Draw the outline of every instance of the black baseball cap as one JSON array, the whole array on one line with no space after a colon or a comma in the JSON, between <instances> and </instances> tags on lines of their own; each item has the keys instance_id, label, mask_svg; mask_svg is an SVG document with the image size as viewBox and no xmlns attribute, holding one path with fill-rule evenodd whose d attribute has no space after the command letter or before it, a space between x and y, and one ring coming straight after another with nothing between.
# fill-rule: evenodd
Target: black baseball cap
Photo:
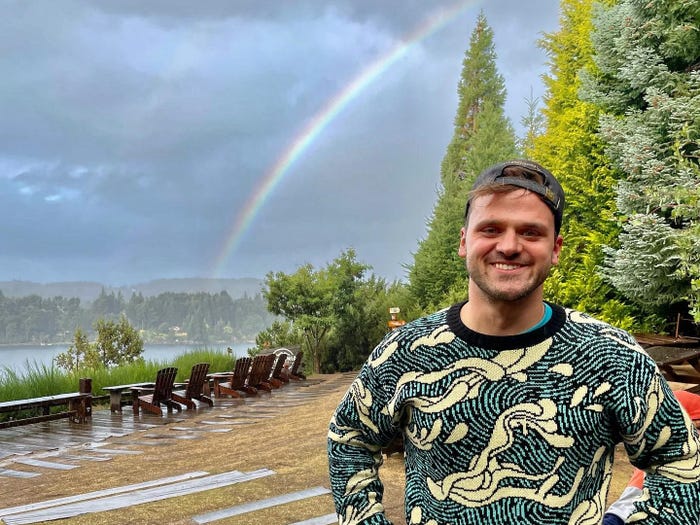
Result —
<instances>
[{"instance_id":1,"label":"black baseball cap","mask_svg":"<svg viewBox=\"0 0 700 525\"><path fill-rule=\"evenodd\" d=\"M511 185L527 189L539 195L542 201L550 208L554 215L556 233L560 231L565 203L564 192L560 184L552 174L538 163L528 160L512 160L489 167L478 176L472 185L471 193L483 185L494 184ZM465 216L467 216L471 199L471 195L466 203Z\"/></svg>"}]
</instances>

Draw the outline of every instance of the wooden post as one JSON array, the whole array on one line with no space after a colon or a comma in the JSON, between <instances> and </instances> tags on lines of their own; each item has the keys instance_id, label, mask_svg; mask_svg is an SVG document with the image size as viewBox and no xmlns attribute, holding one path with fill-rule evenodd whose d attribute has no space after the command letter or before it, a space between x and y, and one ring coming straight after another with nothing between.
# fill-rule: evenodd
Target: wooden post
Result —
<instances>
[{"instance_id":1,"label":"wooden post","mask_svg":"<svg viewBox=\"0 0 700 525\"><path fill-rule=\"evenodd\" d=\"M83 394L89 394L85 402L85 418L91 418L92 406L91 402L92 400L92 382L91 378L79 378L79 392Z\"/></svg>"}]
</instances>

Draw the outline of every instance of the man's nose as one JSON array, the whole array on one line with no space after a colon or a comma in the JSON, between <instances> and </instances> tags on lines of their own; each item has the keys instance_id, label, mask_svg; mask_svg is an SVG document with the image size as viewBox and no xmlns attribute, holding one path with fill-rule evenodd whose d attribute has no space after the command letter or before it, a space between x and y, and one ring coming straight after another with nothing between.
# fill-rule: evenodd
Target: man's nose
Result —
<instances>
[{"instance_id":1,"label":"man's nose","mask_svg":"<svg viewBox=\"0 0 700 525\"><path fill-rule=\"evenodd\" d=\"M497 250L505 256L508 257L518 254L521 250L521 246L519 237L515 231L507 230L501 236L498 243Z\"/></svg>"}]
</instances>

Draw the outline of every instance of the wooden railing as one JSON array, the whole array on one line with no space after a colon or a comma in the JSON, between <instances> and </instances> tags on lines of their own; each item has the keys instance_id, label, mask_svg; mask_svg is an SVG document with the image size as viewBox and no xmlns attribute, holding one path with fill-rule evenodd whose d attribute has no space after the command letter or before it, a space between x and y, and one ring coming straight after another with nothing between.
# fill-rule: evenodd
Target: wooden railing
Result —
<instances>
[{"instance_id":1,"label":"wooden railing","mask_svg":"<svg viewBox=\"0 0 700 525\"><path fill-rule=\"evenodd\" d=\"M79 391L75 392L0 402L0 414L6 414L0 422L0 428L5 428L64 418L68 418L72 421L79 423L85 423L91 418L92 408L91 379L87 378L80 379ZM57 411L51 411L57 407L61 408Z\"/></svg>"}]
</instances>

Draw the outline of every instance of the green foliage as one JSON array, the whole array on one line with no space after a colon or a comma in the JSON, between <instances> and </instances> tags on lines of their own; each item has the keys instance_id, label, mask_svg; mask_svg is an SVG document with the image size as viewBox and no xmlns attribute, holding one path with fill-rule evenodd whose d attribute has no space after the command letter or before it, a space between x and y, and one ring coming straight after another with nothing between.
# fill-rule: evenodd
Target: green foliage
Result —
<instances>
[{"instance_id":1,"label":"green foliage","mask_svg":"<svg viewBox=\"0 0 700 525\"><path fill-rule=\"evenodd\" d=\"M338 296L338 316L329 338L328 354L324 360L327 371L339 370L344 371L351 370L365 361L369 352L385 335L387 328L386 324L377 321L387 319L389 307L394 306L389 303L390 297L386 282L376 276L372 276L361 282L356 282L352 289L346 289L344 299Z\"/></svg>"},{"instance_id":2,"label":"green foliage","mask_svg":"<svg viewBox=\"0 0 700 525\"><path fill-rule=\"evenodd\" d=\"M65 342L70 340L76 329L80 329L90 336L94 335L93 327L97 319L118 321L121 315L125 315L134 326L141 331L145 341L153 343L192 341L203 344L251 339L275 319L266 309L266 302L260 294L253 297L246 296L233 300L227 292L215 293L176 293L168 292L148 298L136 293L126 302L120 294L102 291L93 303L83 306L77 298L66 299L62 297L43 299L37 295L22 297L5 297L0 291L0 344Z\"/></svg>"},{"instance_id":3,"label":"green foliage","mask_svg":"<svg viewBox=\"0 0 700 525\"><path fill-rule=\"evenodd\" d=\"M95 343L95 349L99 357L100 363L106 367L116 366L137 361L142 359L143 349L143 342L137 330L133 328L124 315L117 322L100 319L96 322L95 327L97 334L97 339Z\"/></svg>"},{"instance_id":4,"label":"green foliage","mask_svg":"<svg viewBox=\"0 0 700 525\"><path fill-rule=\"evenodd\" d=\"M234 369L236 359L235 355L216 350L209 350L205 348L191 351L177 355L172 361L161 362L157 362L158 369L168 366L173 366L178 368L176 380L181 382L189 378L193 365L200 363L210 363L209 372L221 372L230 371Z\"/></svg>"},{"instance_id":5,"label":"green foliage","mask_svg":"<svg viewBox=\"0 0 700 525\"><path fill-rule=\"evenodd\" d=\"M269 328L258 333L255 339L256 346L247 351L252 356L256 355L266 350L282 347L293 347L300 346L302 342L302 335L292 322L285 320L283 321L275 320Z\"/></svg>"},{"instance_id":6,"label":"green foliage","mask_svg":"<svg viewBox=\"0 0 700 525\"><path fill-rule=\"evenodd\" d=\"M18 375L13 369L3 368L3 373L0 373L0 400L8 400L37 397L69 392L75 392L78 388L78 381L71 382L72 378L69 374L60 372L56 367L40 363L27 363L25 374Z\"/></svg>"},{"instance_id":7,"label":"green foliage","mask_svg":"<svg viewBox=\"0 0 700 525\"><path fill-rule=\"evenodd\" d=\"M300 267L294 274L268 273L264 295L268 300L270 311L284 317L287 322L275 324L256 338L257 350L262 346L287 346L291 343L301 342L315 373L354 369L364 362L373 348L387 332L388 307L400 307L406 320L411 320L418 316L418 311L407 287L399 283L389 284L373 275L365 278L365 274L370 268L356 260L354 250L350 249L343 253L324 268L317 270L308 264Z\"/></svg>"},{"instance_id":8,"label":"green foliage","mask_svg":"<svg viewBox=\"0 0 700 525\"><path fill-rule=\"evenodd\" d=\"M344 300L349 298L355 287L355 283L361 279L367 267L355 261L355 251L351 249L342 254L324 269L316 271L310 263L300 267L294 274L288 275L281 272L269 273L266 278L266 288L263 293L268 301L268 308L272 313L283 316L294 323L295 328L301 333L313 365L313 371L317 373L321 371L321 361L328 335L335 323L347 306Z\"/></svg>"},{"instance_id":9,"label":"green foliage","mask_svg":"<svg viewBox=\"0 0 700 525\"><path fill-rule=\"evenodd\" d=\"M88 337L82 329L78 328L75 332L73 342L66 351L57 355L54 359L55 364L60 368L70 371L79 370L86 367L95 367L99 365L99 356L94 345L90 344Z\"/></svg>"},{"instance_id":10,"label":"green foliage","mask_svg":"<svg viewBox=\"0 0 700 525\"><path fill-rule=\"evenodd\" d=\"M83 367L78 370L61 370L57 367L34 363L28 363L23 374L19 374L12 369L4 368L0 374L0 401L44 396L77 391L80 379L86 377L91 379L93 396L101 396L103 386L153 381L158 370L167 366L174 366L178 368L177 381L183 381L189 377L192 366L200 362L209 362L211 371L225 371L232 370L236 357L219 351L201 349L178 355L172 360L141 360L115 367L107 368L102 366L92 367Z\"/></svg>"},{"instance_id":11,"label":"green foliage","mask_svg":"<svg viewBox=\"0 0 700 525\"><path fill-rule=\"evenodd\" d=\"M79 371L86 368L113 367L142 360L143 341L138 333L123 315L118 322L98 319L95 324L97 339L94 344L89 343L86 335L79 327L75 332L73 342L65 352L59 354L54 358L57 366L69 371Z\"/></svg>"},{"instance_id":12,"label":"green foliage","mask_svg":"<svg viewBox=\"0 0 700 525\"><path fill-rule=\"evenodd\" d=\"M439 197L434 209L432 217L428 225L428 235L420 241L411 266L408 273L411 291L424 311L428 311L430 305L440 301L455 282L459 281L466 271L464 261L458 256L459 238L459 230L463 222L466 188L464 191L442 192Z\"/></svg>"},{"instance_id":13,"label":"green foliage","mask_svg":"<svg viewBox=\"0 0 700 525\"><path fill-rule=\"evenodd\" d=\"M433 305L442 303L445 296L456 284L464 282L464 263L458 256L459 231L462 225L467 194L472 182L479 172L488 166L516 156L515 133L503 110L506 94L504 79L497 71L493 32L481 12L463 60L462 72L458 87L459 103L454 123L454 133L441 166L441 189L429 223L427 236L419 243L412 265L408 267L410 288L420 307L425 311Z\"/></svg>"},{"instance_id":14,"label":"green foliage","mask_svg":"<svg viewBox=\"0 0 700 525\"><path fill-rule=\"evenodd\" d=\"M610 162L604 154L604 145L598 135L599 110L594 104L580 100L581 76L587 73L596 74L591 41L593 0L562 0L561 5L560 27L557 32L545 35L539 43L549 55L550 71L544 78L548 91L542 113L545 119L545 132L535 137L526 153L546 166L557 176L565 191L567 201L561 233L565 241L558 265L553 268L544 288L546 298L562 305L587 312L603 320L632 328L638 310L626 303L625 299L601 278L599 268L603 260L602 246L615 240L620 229L614 220L616 172L610 166Z\"/></svg>"},{"instance_id":15,"label":"green foliage","mask_svg":"<svg viewBox=\"0 0 700 525\"><path fill-rule=\"evenodd\" d=\"M287 319L292 321L303 336L309 355L312 359L315 373L320 371L320 364L321 352L332 323L332 295L333 291L327 274L321 271L315 271L312 265L308 264L299 268L294 274L288 275L281 272L269 273L266 278L266 284L267 288L264 294L268 301L268 307L272 313L283 316Z\"/></svg>"},{"instance_id":16,"label":"green foliage","mask_svg":"<svg viewBox=\"0 0 700 525\"><path fill-rule=\"evenodd\" d=\"M680 307L688 311L699 321L700 277L698 238L700 179L700 74L697 69L700 46L699 26L700 6L697 2L640 2L636 0L624 0L596 13L593 43L598 70L585 75L581 95L601 108L600 135L606 143L605 152L621 175L616 197L617 219L622 228L618 241L608 245L603 270L605 279L626 297L648 310L667 316Z\"/></svg>"},{"instance_id":17,"label":"green foliage","mask_svg":"<svg viewBox=\"0 0 700 525\"><path fill-rule=\"evenodd\" d=\"M519 148L523 155L530 155L535 146L535 139L543 133L545 122L544 116L539 109L540 98L533 96L531 88L531 94L525 101L527 111L521 119L521 123L525 131L524 135L519 141Z\"/></svg>"}]
</instances>

